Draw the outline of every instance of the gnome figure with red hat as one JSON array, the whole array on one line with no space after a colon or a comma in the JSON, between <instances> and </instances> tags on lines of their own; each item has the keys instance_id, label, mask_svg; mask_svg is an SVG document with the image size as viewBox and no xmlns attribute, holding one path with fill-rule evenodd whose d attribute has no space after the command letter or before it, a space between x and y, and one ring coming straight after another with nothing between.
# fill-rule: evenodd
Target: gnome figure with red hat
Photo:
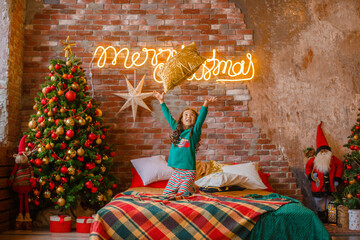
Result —
<instances>
[{"instance_id":1,"label":"gnome figure with red hat","mask_svg":"<svg viewBox=\"0 0 360 240\"><path fill-rule=\"evenodd\" d=\"M336 156L332 155L331 149L328 144L325 137L321 127L322 122L318 125L317 132L316 141L317 147L316 152L316 156L308 160L305 169L306 174L308 178L312 183L312 194L314 198L315 203L317 212L319 217L322 222L327 222L327 207L329 202L333 200L332 193L336 191L336 186L341 182L341 178L343 173L343 164Z\"/></svg>"},{"instance_id":2,"label":"gnome figure with red hat","mask_svg":"<svg viewBox=\"0 0 360 240\"><path fill-rule=\"evenodd\" d=\"M24 229L28 230L32 229L32 220L29 213L29 193L32 189L32 183L36 183L35 182L33 171L31 166L28 160L28 156L32 154L36 149L26 152L25 149L26 143L26 139L27 135L22 137L19 145L19 149L18 154L14 154L13 156L15 159L15 164L11 175L8 183L14 190L18 195L20 201L20 205L19 214L16 219L15 229ZM25 206L25 215L23 215L23 206Z\"/></svg>"}]
</instances>

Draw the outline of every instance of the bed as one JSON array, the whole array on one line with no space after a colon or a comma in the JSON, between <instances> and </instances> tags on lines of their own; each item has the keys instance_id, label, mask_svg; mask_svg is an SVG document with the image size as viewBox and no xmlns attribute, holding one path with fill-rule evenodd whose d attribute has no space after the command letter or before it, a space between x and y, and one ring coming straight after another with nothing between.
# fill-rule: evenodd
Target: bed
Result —
<instances>
[{"instance_id":1,"label":"bed","mask_svg":"<svg viewBox=\"0 0 360 240\"><path fill-rule=\"evenodd\" d=\"M135 186L134 181L136 177L133 172L133 184L127 191L117 194L111 202L97 212L90 234L90 239L94 240L103 239L248 239L253 240L262 239L266 240L275 239L331 239L329 234L317 216L310 210L294 199L271 192L264 189L233 191L225 191L209 193L199 191L189 197L165 197L161 195L163 187L158 180L156 187L150 187L153 185Z\"/></svg>"}]
</instances>

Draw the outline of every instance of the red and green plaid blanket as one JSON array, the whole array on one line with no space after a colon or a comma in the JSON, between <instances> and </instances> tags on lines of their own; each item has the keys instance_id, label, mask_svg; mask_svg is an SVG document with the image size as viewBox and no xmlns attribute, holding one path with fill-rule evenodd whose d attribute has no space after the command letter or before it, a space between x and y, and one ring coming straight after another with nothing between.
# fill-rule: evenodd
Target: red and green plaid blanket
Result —
<instances>
[{"instance_id":1,"label":"red and green plaid blanket","mask_svg":"<svg viewBox=\"0 0 360 240\"><path fill-rule=\"evenodd\" d=\"M141 194L137 192L129 191L117 195L110 203L98 211L94 221L91 227L90 239L184 239L188 240L193 239L244 239L248 236L255 225L261 214L276 210L292 200L279 198L264 200L246 197L229 197L197 194L187 197L168 198L162 195Z\"/></svg>"}]
</instances>

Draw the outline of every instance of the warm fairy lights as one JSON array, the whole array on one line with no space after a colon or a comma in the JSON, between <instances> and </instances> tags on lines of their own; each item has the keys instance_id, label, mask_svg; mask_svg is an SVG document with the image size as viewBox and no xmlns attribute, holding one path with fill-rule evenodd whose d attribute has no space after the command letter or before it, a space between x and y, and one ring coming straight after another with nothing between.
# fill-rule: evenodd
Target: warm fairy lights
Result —
<instances>
[{"instance_id":1,"label":"warm fairy lights","mask_svg":"<svg viewBox=\"0 0 360 240\"><path fill-rule=\"evenodd\" d=\"M112 46L105 47L101 46L98 46L93 54L93 58L98 57L97 66L102 69L110 59L113 66L117 64L120 57L124 57L123 64L124 68L128 69L134 67L139 67L150 61L151 65L155 67L153 73L153 77L156 82L161 83L162 81L157 78L157 72L163 67L164 63L159 61L159 58L163 59L166 58L166 61L175 55L178 51L169 49L158 49L142 48L142 52L135 52L131 54L129 48L122 48L119 50ZM255 73L254 65L252 61L252 55L249 53L245 54L247 59L237 62L230 60L221 60L216 57L216 51L214 48L212 57L207 59L197 72L187 80L202 80L209 81L212 77L220 75L222 76L226 75L230 79L218 79L215 81L230 81L234 82L239 81L245 81L250 80L254 77Z\"/></svg>"}]
</instances>

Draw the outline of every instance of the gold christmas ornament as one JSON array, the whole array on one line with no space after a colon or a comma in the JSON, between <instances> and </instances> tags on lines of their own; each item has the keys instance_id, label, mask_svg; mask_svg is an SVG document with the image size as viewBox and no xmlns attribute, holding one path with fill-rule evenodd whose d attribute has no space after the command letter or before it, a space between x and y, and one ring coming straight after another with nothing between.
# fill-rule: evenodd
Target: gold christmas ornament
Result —
<instances>
[{"instance_id":1,"label":"gold christmas ornament","mask_svg":"<svg viewBox=\"0 0 360 240\"><path fill-rule=\"evenodd\" d=\"M353 138L355 140L357 140L359 137L356 133Z\"/></svg>"},{"instance_id":2,"label":"gold christmas ornament","mask_svg":"<svg viewBox=\"0 0 360 240\"><path fill-rule=\"evenodd\" d=\"M100 159L96 159L95 162L96 164L100 164L102 160Z\"/></svg>"},{"instance_id":3,"label":"gold christmas ornament","mask_svg":"<svg viewBox=\"0 0 360 240\"><path fill-rule=\"evenodd\" d=\"M48 122L52 122L53 123L55 121L54 118L50 117L48 118Z\"/></svg>"},{"instance_id":4,"label":"gold christmas ornament","mask_svg":"<svg viewBox=\"0 0 360 240\"><path fill-rule=\"evenodd\" d=\"M64 192L64 188L61 186L60 186L56 189L56 193L59 195Z\"/></svg>"},{"instance_id":5,"label":"gold christmas ornament","mask_svg":"<svg viewBox=\"0 0 360 240\"><path fill-rule=\"evenodd\" d=\"M55 70L54 69L54 66L53 65L49 65L48 69L51 71Z\"/></svg>"},{"instance_id":6,"label":"gold christmas ornament","mask_svg":"<svg viewBox=\"0 0 360 240\"><path fill-rule=\"evenodd\" d=\"M66 109L62 107L60 110L60 113L65 113L66 111Z\"/></svg>"},{"instance_id":7,"label":"gold christmas ornament","mask_svg":"<svg viewBox=\"0 0 360 240\"><path fill-rule=\"evenodd\" d=\"M57 203L60 207L65 205L65 199L63 198L59 198L57 201Z\"/></svg>"},{"instance_id":8,"label":"gold christmas ornament","mask_svg":"<svg viewBox=\"0 0 360 240\"><path fill-rule=\"evenodd\" d=\"M31 130L32 129L36 128L37 124L35 120L31 120L30 122L29 120L28 126Z\"/></svg>"},{"instance_id":9,"label":"gold christmas ornament","mask_svg":"<svg viewBox=\"0 0 360 240\"><path fill-rule=\"evenodd\" d=\"M357 182L356 179L353 179L349 181L349 184L352 185L356 183Z\"/></svg>"},{"instance_id":10,"label":"gold christmas ornament","mask_svg":"<svg viewBox=\"0 0 360 240\"><path fill-rule=\"evenodd\" d=\"M90 123L91 121L92 123L92 117L91 116L87 116L86 115L85 120Z\"/></svg>"},{"instance_id":11,"label":"gold christmas ornament","mask_svg":"<svg viewBox=\"0 0 360 240\"><path fill-rule=\"evenodd\" d=\"M76 179L75 178L74 176L70 176L70 180L72 181Z\"/></svg>"},{"instance_id":12,"label":"gold christmas ornament","mask_svg":"<svg viewBox=\"0 0 360 240\"><path fill-rule=\"evenodd\" d=\"M75 173L75 168L71 166L68 168L68 174L70 175L74 175Z\"/></svg>"},{"instance_id":13,"label":"gold christmas ornament","mask_svg":"<svg viewBox=\"0 0 360 240\"><path fill-rule=\"evenodd\" d=\"M107 167L103 166L101 168L102 173L105 173L106 172L106 168Z\"/></svg>"},{"instance_id":14,"label":"gold christmas ornament","mask_svg":"<svg viewBox=\"0 0 360 240\"><path fill-rule=\"evenodd\" d=\"M54 116L53 115L53 112L51 111L50 111L46 114L50 117Z\"/></svg>"},{"instance_id":15,"label":"gold christmas ornament","mask_svg":"<svg viewBox=\"0 0 360 240\"><path fill-rule=\"evenodd\" d=\"M42 88L42 92L45 96L47 89L47 87L43 87L45 88Z\"/></svg>"},{"instance_id":16,"label":"gold christmas ornament","mask_svg":"<svg viewBox=\"0 0 360 240\"><path fill-rule=\"evenodd\" d=\"M50 144L46 144L45 148L48 150L52 149L51 145Z\"/></svg>"},{"instance_id":17,"label":"gold christmas ornament","mask_svg":"<svg viewBox=\"0 0 360 240\"><path fill-rule=\"evenodd\" d=\"M56 134L59 135L63 135L64 133L64 128L61 126L59 126L56 130Z\"/></svg>"},{"instance_id":18,"label":"gold christmas ornament","mask_svg":"<svg viewBox=\"0 0 360 240\"><path fill-rule=\"evenodd\" d=\"M99 138L97 139L96 140L96 144L100 145L102 142L103 141Z\"/></svg>"},{"instance_id":19,"label":"gold christmas ornament","mask_svg":"<svg viewBox=\"0 0 360 240\"><path fill-rule=\"evenodd\" d=\"M56 77L55 76L51 76L51 81L56 81Z\"/></svg>"},{"instance_id":20,"label":"gold christmas ornament","mask_svg":"<svg viewBox=\"0 0 360 240\"><path fill-rule=\"evenodd\" d=\"M103 201L104 197L103 194L99 194L97 197L98 202L99 201Z\"/></svg>"},{"instance_id":21,"label":"gold christmas ornament","mask_svg":"<svg viewBox=\"0 0 360 240\"><path fill-rule=\"evenodd\" d=\"M107 189L106 192L109 197L112 197L113 195L113 191L111 189Z\"/></svg>"},{"instance_id":22,"label":"gold christmas ornament","mask_svg":"<svg viewBox=\"0 0 360 240\"><path fill-rule=\"evenodd\" d=\"M349 193L345 196L349 199L351 199L353 197L351 193Z\"/></svg>"},{"instance_id":23,"label":"gold christmas ornament","mask_svg":"<svg viewBox=\"0 0 360 240\"><path fill-rule=\"evenodd\" d=\"M69 127L70 126L74 126L75 122L73 118L69 118L65 120L65 125Z\"/></svg>"},{"instance_id":24,"label":"gold christmas ornament","mask_svg":"<svg viewBox=\"0 0 360 240\"><path fill-rule=\"evenodd\" d=\"M55 179L56 181L60 181L61 180L61 176L59 175L55 175Z\"/></svg>"},{"instance_id":25,"label":"gold christmas ornament","mask_svg":"<svg viewBox=\"0 0 360 240\"><path fill-rule=\"evenodd\" d=\"M48 157L44 157L42 160L43 164L47 165L48 163L49 165L49 158Z\"/></svg>"},{"instance_id":26,"label":"gold christmas ornament","mask_svg":"<svg viewBox=\"0 0 360 240\"><path fill-rule=\"evenodd\" d=\"M27 151L31 150L27 147L25 147L25 151L29 152Z\"/></svg>"},{"instance_id":27,"label":"gold christmas ornament","mask_svg":"<svg viewBox=\"0 0 360 240\"><path fill-rule=\"evenodd\" d=\"M84 85L85 83L86 85L87 81L84 77L80 77L80 80L84 81L83 82Z\"/></svg>"},{"instance_id":28,"label":"gold christmas ornament","mask_svg":"<svg viewBox=\"0 0 360 240\"><path fill-rule=\"evenodd\" d=\"M71 138L72 137L65 136L65 140L69 141Z\"/></svg>"},{"instance_id":29,"label":"gold christmas ornament","mask_svg":"<svg viewBox=\"0 0 360 240\"><path fill-rule=\"evenodd\" d=\"M34 105L33 106L34 111L35 110L39 110L37 104L36 104Z\"/></svg>"},{"instance_id":30,"label":"gold christmas ornament","mask_svg":"<svg viewBox=\"0 0 360 240\"><path fill-rule=\"evenodd\" d=\"M46 184L46 179L41 178L39 181L39 182L42 186Z\"/></svg>"},{"instance_id":31,"label":"gold christmas ornament","mask_svg":"<svg viewBox=\"0 0 360 240\"><path fill-rule=\"evenodd\" d=\"M105 161L107 161L108 160L108 156L106 155L104 155L102 159Z\"/></svg>"},{"instance_id":32,"label":"gold christmas ornament","mask_svg":"<svg viewBox=\"0 0 360 240\"><path fill-rule=\"evenodd\" d=\"M43 196L46 198L50 198L51 196L51 192L47 190L43 193Z\"/></svg>"},{"instance_id":33,"label":"gold christmas ornament","mask_svg":"<svg viewBox=\"0 0 360 240\"><path fill-rule=\"evenodd\" d=\"M39 149L38 147L38 153L41 153L45 151L45 149L42 145Z\"/></svg>"},{"instance_id":34,"label":"gold christmas ornament","mask_svg":"<svg viewBox=\"0 0 360 240\"><path fill-rule=\"evenodd\" d=\"M77 151L77 153L79 156L83 156L85 152L83 148L79 148Z\"/></svg>"},{"instance_id":35,"label":"gold christmas ornament","mask_svg":"<svg viewBox=\"0 0 360 240\"><path fill-rule=\"evenodd\" d=\"M86 120L82 118L81 117L78 121L78 123L82 126L86 124Z\"/></svg>"},{"instance_id":36,"label":"gold christmas ornament","mask_svg":"<svg viewBox=\"0 0 360 240\"><path fill-rule=\"evenodd\" d=\"M44 128L46 126L45 121L40 123L40 127Z\"/></svg>"},{"instance_id":37,"label":"gold christmas ornament","mask_svg":"<svg viewBox=\"0 0 360 240\"><path fill-rule=\"evenodd\" d=\"M134 121L135 122L138 105L146 109L151 112L152 112L148 106L147 106L143 100L144 99L153 95L152 93L142 93L143 84L144 82L145 76L145 74L142 79L135 89L134 88L133 86L125 76L126 84L127 82L128 93L115 93L113 94L127 100L126 101L125 103L117 113L118 114L130 106L132 107L133 122Z\"/></svg>"},{"instance_id":38,"label":"gold christmas ornament","mask_svg":"<svg viewBox=\"0 0 360 240\"><path fill-rule=\"evenodd\" d=\"M41 115L41 111L39 111L41 110L37 111L37 115Z\"/></svg>"},{"instance_id":39,"label":"gold christmas ornament","mask_svg":"<svg viewBox=\"0 0 360 240\"><path fill-rule=\"evenodd\" d=\"M71 89L75 90L75 91L79 89L79 85L77 83L73 83L71 86Z\"/></svg>"},{"instance_id":40,"label":"gold christmas ornament","mask_svg":"<svg viewBox=\"0 0 360 240\"><path fill-rule=\"evenodd\" d=\"M102 111L101 110L97 108L96 110L97 114L97 116L101 117L102 115Z\"/></svg>"},{"instance_id":41,"label":"gold christmas ornament","mask_svg":"<svg viewBox=\"0 0 360 240\"><path fill-rule=\"evenodd\" d=\"M72 65L71 61L66 61L66 66L71 66Z\"/></svg>"},{"instance_id":42,"label":"gold christmas ornament","mask_svg":"<svg viewBox=\"0 0 360 240\"><path fill-rule=\"evenodd\" d=\"M71 159L69 156L66 156L65 160L68 161Z\"/></svg>"},{"instance_id":43,"label":"gold christmas ornament","mask_svg":"<svg viewBox=\"0 0 360 240\"><path fill-rule=\"evenodd\" d=\"M76 155L76 151L74 149L70 148L67 152L67 153L70 158L74 158Z\"/></svg>"}]
</instances>

